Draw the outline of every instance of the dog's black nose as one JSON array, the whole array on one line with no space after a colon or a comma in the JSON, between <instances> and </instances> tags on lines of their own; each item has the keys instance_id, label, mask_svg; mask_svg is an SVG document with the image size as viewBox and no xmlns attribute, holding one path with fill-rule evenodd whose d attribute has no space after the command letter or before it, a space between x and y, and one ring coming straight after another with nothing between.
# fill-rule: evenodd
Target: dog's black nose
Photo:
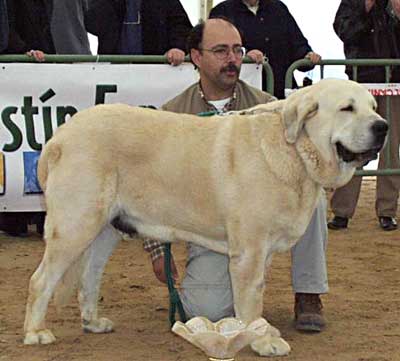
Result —
<instances>
[{"instance_id":1,"label":"dog's black nose","mask_svg":"<svg viewBox=\"0 0 400 361\"><path fill-rule=\"evenodd\" d=\"M388 131L388 126L386 122L381 120L377 120L379 121L375 121L372 126L372 131L374 135L378 137L385 137Z\"/></svg>"}]
</instances>

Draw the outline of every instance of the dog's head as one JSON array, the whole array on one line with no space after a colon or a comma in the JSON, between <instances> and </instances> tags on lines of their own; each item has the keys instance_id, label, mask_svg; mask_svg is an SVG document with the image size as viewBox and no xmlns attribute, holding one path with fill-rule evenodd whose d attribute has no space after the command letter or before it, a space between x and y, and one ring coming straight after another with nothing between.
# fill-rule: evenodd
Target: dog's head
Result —
<instances>
[{"instance_id":1,"label":"dog's head","mask_svg":"<svg viewBox=\"0 0 400 361\"><path fill-rule=\"evenodd\" d=\"M376 111L377 104L372 95L361 85L353 81L334 79L325 79L309 87L304 88L290 95L283 105L282 116L285 129L285 135L287 142L295 144L313 178L324 186L335 187L345 184L352 176L356 167L361 166L376 158L385 143L388 127L387 123Z\"/></svg>"}]
</instances>

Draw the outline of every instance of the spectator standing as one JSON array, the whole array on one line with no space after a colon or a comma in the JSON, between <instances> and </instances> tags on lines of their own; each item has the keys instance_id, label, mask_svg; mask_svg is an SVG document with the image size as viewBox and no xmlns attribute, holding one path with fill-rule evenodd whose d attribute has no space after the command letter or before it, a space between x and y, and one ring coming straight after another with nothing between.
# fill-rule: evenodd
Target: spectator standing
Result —
<instances>
[{"instance_id":1,"label":"spectator standing","mask_svg":"<svg viewBox=\"0 0 400 361\"><path fill-rule=\"evenodd\" d=\"M88 12L86 16L86 24L88 31L92 33L98 37L98 54L119 54L142 55L165 55L172 65L178 65L184 61L185 51L185 40L192 26L188 17L179 0L90 0Z\"/></svg>"},{"instance_id":2,"label":"spectator standing","mask_svg":"<svg viewBox=\"0 0 400 361\"><path fill-rule=\"evenodd\" d=\"M6 0L8 9L9 27L10 28L8 46L4 53L28 53L35 55L31 50L37 50L49 54L90 54L90 48L87 33L84 27L84 14L87 9L87 0L59 0L55 1L47 0L36 1L32 0ZM43 60L42 56L37 60Z\"/></svg>"},{"instance_id":3,"label":"spectator standing","mask_svg":"<svg viewBox=\"0 0 400 361\"><path fill-rule=\"evenodd\" d=\"M261 63L265 57L273 69L275 84L274 95L280 99L284 99L285 79L286 72L291 64L295 61L304 58L308 58L314 63L319 62L321 58L318 54L314 53L285 4L278 0L227 0L222 2L213 8L210 13L210 18L214 17L223 16L231 20L242 33L244 46L248 52L247 55L258 63ZM298 70L305 71L312 69L312 67L303 67ZM294 77L292 83L296 85Z\"/></svg>"},{"instance_id":4,"label":"spectator standing","mask_svg":"<svg viewBox=\"0 0 400 361\"><path fill-rule=\"evenodd\" d=\"M400 0L342 0L337 11L333 26L336 33L343 42L345 55L347 59L366 58L389 58L400 59ZM389 231L397 229L396 217L400 183L400 176L377 176L376 200L375 207L380 226L384 230ZM336 190L331 200L331 205L334 216L333 220L327 224L330 229L342 229L347 228L349 219L354 215L361 187L362 177L353 177L350 183ZM389 100L391 125L390 134L390 157L393 168L399 168L400 96L391 96ZM383 67L359 67L357 81L363 83L385 83L385 72ZM377 97L379 115L385 118L389 116L386 104L386 97ZM400 67L392 67L389 82L400 82ZM384 168L384 157L385 149L380 154L378 168ZM353 77L352 68L347 66L346 72L351 80Z\"/></svg>"},{"instance_id":5,"label":"spectator standing","mask_svg":"<svg viewBox=\"0 0 400 361\"><path fill-rule=\"evenodd\" d=\"M258 104L276 100L271 95L255 88L238 79L244 54L240 35L234 25L222 19L210 19L204 24L196 25L188 39L188 48L193 63L199 70L200 80L163 106L163 110L192 114L210 111L224 112L232 110L241 110ZM305 234L292 250L292 281L295 292L295 328L304 331L321 331L325 324L321 310L322 304L319 295L328 291L328 285L325 256L327 238L326 223L326 208L325 199L321 199ZM204 316L214 321L227 316L233 316L233 301L230 278L228 269L229 257L195 245L188 244L188 258L185 275L181 289L181 298L187 317ZM158 279L165 282L163 248L159 242L147 240L144 248L151 253L154 271ZM176 269L172 262L172 270Z\"/></svg>"}]
</instances>

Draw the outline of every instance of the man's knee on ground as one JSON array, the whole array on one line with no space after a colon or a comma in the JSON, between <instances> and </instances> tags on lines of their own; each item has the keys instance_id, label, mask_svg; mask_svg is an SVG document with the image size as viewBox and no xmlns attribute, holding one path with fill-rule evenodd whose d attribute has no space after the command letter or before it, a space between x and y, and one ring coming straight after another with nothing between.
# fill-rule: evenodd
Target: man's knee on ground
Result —
<instances>
[{"instance_id":1,"label":"man's knee on ground","mask_svg":"<svg viewBox=\"0 0 400 361\"><path fill-rule=\"evenodd\" d=\"M192 318L198 316L203 316L214 322L226 317L234 317L233 300L231 290L225 290L192 289L182 289L180 293L183 306L187 317Z\"/></svg>"}]
</instances>

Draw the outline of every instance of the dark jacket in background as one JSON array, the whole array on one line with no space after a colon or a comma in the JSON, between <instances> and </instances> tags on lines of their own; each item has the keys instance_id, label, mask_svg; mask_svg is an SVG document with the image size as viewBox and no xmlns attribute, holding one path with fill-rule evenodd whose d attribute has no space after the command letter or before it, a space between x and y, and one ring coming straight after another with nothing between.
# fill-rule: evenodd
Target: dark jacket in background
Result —
<instances>
[{"instance_id":1,"label":"dark jacket in background","mask_svg":"<svg viewBox=\"0 0 400 361\"><path fill-rule=\"evenodd\" d=\"M7 53L22 54L30 50L40 50L48 54L90 54L90 47L83 20L86 0L6 0L8 11L9 31L8 48L2 52Z\"/></svg>"},{"instance_id":2,"label":"dark jacket in background","mask_svg":"<svg viewBox=\"0 0 400 361\"><path fill-rule=\"evenodd\" d=\"M171 48L178 48L186 52L186 38L192 26L188 17L184 9L179 0L142 0L141 5L141 15L143 50L143 55L162 55ZM98 54L119 54L121 27L124 19L125 11L125 0L89 0L89 9L86 15L86 26L88 31L98 37Z\"/></svg>"},{"instance_id":3,"label":"dark jacket in background","mask_svg":"<svg viewBox=\"0 0 400 361\"><path fill-rule=\"evenodd\" d=\"M368 14L365 9L365 2L358 0L342 0L336 14L333 26L335 31L338 36L344 43L344 51L346 58L350 59L361 58L400 58L400 21L387 10L388 0L378 0ZM385 78L384 67L359 67L357 80L360 82L385 82ZM400 82L400 70L397 66L393 71L391 81L396 82ZM352 80L352 67L347 67L346 72Z\"/></svg>"},{"instance_id":4,"label":"dark jacket in background","mask_svg":"<svg viewBox=\"0 0 400 361\"><path fill-rule=\"evenodd\" d=\"M52 54L56 53L52 38L50 28L50 15L52 12L52 1L44 0L7 0L7 6L9 26L9 35L8 46L3 53L24 53L32 49L41 50L46 53Z\"/></svg>"},{"instance_id":5,"label":"dark jacket in background","mask_svg":"<svg viewBox=\"0 0 400 361\"><path fill-rule=\"evenodd\" d=\"M259 0L259 8L255 16L241 0L227 0L219 4L211 10L209 18L223 16L228 18L236 25L243 35L243 44L247 51L257 49L263 52L266 56L273 70L275 81L274 95L279 98L284 98L284 89L285 75L288 68L294 61L304 58L306 54L312 50L285 4L277 0ZM313 67L300 69L305 72Z\"/></svg>"},{"instance_id":6,"label":"dark jacket in background","mask_svg":"<svg viewBox=\"0 0 400 361\"><path fill-rule=\"evenodd\" d=\"M9 27L8 22L7 5L6 0L0 0L0 53L5 49L6 49L8 45Z\"/></svg>"}]
</instances>

